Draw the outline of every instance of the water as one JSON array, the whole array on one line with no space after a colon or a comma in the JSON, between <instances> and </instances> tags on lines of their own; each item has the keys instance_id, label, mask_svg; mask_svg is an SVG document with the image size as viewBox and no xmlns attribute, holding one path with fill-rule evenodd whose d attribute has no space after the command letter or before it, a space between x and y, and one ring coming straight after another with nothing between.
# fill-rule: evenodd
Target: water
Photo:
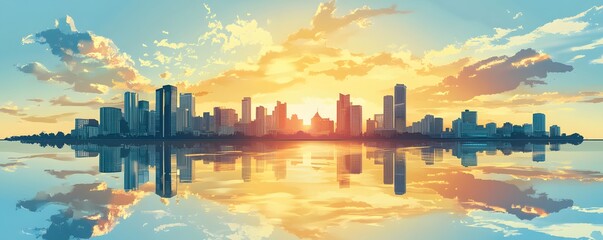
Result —
<instances>
[{"instance_id":1,"label":"water","mask_svg":"<svg viewBox=\"0 0 603 240\"><path fill-rule=\"evenodd\" d=\"M514 239L603 238L603 187L602 142L585 142L581 144L481 143L307 142L191 142L124 145L77 145L58 148L12 142L0 142L0 176L2 223L0 227L4 239L58 239L81 238L119 239L297 239L301 238L320 239Z\"/></svg>"}]
</instances>

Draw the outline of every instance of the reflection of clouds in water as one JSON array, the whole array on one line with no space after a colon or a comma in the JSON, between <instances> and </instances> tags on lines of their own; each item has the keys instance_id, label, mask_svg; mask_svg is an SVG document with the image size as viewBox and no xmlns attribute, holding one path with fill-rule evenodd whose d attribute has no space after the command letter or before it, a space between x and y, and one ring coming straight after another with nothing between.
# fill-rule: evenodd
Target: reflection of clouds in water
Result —
<instances>
[{"instance_id":1,"label":"reflection of clouds in water","mask_svg":"<svg viewBox=\"0 0 603 240\"><path fill-rule=\"evenodd\" d=\"M44 158L62 161L72 161L76 159L71 155L69 154L63 154L49 153L47 154L37 154L24 156L18 157L11 157L8 159L13 159L17 160L22 159Z\"/></svg>"},{"instance_id":2,"label":"reflection of clouds in water","mask_svg":"<svg viewBox=\"0 0 603 240\"><path fill-rule=\"evenodd\" d=\"M527 230L543 233L553 237L568 238L575 238L600 239L601 235L603 231L603 226L598 224L584 223L564 223L552 224L544 226L539 226L529 221L519 221L516 219L508 219L497 213L492 213L481 211L473 211L467 215L472 218L474 222L473 226L478 227L504 229L506 230L502 230L505 234L516 235L521 235L520 231Z\"/></svg>"},{"instance_id":3,"label":"reflection of clouds in water","mask_svg":"<svg viewBox=\"0 0 603 240\"><path fill-rule=\"evenodd\" d=\"M474 169L481 171L486 174L501 174L510 175L516 178L537 178L546 180L553 179L557 179L566 180L571 179L583 181L603 181L603 175L600 171L581 170L561 169L552 171L544 168L526 167L515 167L511 166L505 167L498 167L486 166L484 167L479 167Z\"/></svg>"},{"instance_id":4,"label":"reflection of clouds in water","mask_svg":"<svg viewBox=\"0 0 603 240\"><path fill-rule=\"evenodd\" d=\"M432 183L425 185L432 189L445 198L457 199L462 206L468 209L477 209L489 211L504 212L512 214L516 216L520 219L530 220L536 217L542 217L573 205L573 201L568 199L560 200L552 200L544 193L536 195L536 192L532 188L522 191L516 186L512 184L500 181L477 179L471 174L460 172L453 172L441 173L432 175L436 178L439 178L446 183Z\"/></svg>"},{"instance_id":5,"label":"reflection of clouds in water","mask_svg":"<svg viewBox=\"0 0 603 240\"><path fill-rule=\"evenodd\" d=\"M26 166L26 164L22 162L18 161L13 161L8 163L0 164L0 166L4 171L9 172L15 172L18 167L22 166Z\"/></svg>"},{"instance_id":6,"label":"reflection of clouds in water","mask_svg":"<svg viewBox=\"0 0 603 240\"><path fill-rule=\"evenodd\" d=\"M163 224L158 226L154 228L154 231L157 232L163 231L164 232L170 231L171 228L180 227L184 227L188 226L187 224L183 223L171 223L169 224Z\"/></svg>"},{"instance_id":7,"label":"reflection of clouds in water","mask_svg":"<svg viewBox=\"0 0 603 240\"><path fill-rule=\"evenodd\" d=\"M149 190L143 191L134 191L126 192L119 190L108 188L105 183L93 183L89 184L76 184L66 192L39 192L32 200L22 200L17 203L17 207L25 209L34 212L38 211L50 204L59 204L67 208L50 217L51 225L42 233L42 238L53 239L86 238L103 235L109 232L113 229L120 219L129 215L127 209L138 202Z\"/></svg>"},{"instance_id":8,"label":"reflection of clouds in water","mask_svg":"<svg viewBox=\"0 0 603 240\"><path fill-rule=\"evenodd\" d=\"M59 170L47 169L43 171L47 172L47 173L60 179L64 179L69 176L79 174L87 174L92 176L96 176L99 172L98 171L98 167L93 167L93 169L89 170Z\"/></svg>"}]
</instances>

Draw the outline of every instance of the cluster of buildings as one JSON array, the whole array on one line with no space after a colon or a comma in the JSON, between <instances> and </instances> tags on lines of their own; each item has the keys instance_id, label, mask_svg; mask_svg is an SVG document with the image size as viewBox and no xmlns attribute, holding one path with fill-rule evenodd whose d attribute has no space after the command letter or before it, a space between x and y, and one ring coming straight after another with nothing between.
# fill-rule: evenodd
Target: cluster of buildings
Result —
<instances>
[{"instance_id":1,"label":"cluster of buildings","mask_svg":"<svg viewBox=\"0 0 603 240\"><path fill-rule=\"evenodd\" d=\"M318 112L312 117L310 126L306 126L296 114L288 115L286 102L277 101L276 105L272 111L263 106L255 106L255 119L252 119L252 100L249 96L242 99L240 116L234 108L214 107L212 112L204 112L200 115L196 115L195 95L191 93L179 93L175 86L166 85L156 90L155 109L151 110L149 101L139 99L139 95L134 92L125 92L123 108L109 107L100 107L100 122L95 119L75 119L75 128L71 131L72 138L85 139L101 136L114 136L168 138L179 136L215 136L236 135L261 137L267 135L290 135L302 132L315 136L327 136L350 137L373 136L390 137L405 133L416 133L437 138L488 138L522 136L533 137L541 137L545 136L556 137L561 136L560 128L555 124L547 130L545 114L535 113L531 124L515 125L508 122L499 127L493 122L483 125L479 125L476 111L463 110L460 118L453 120L451 128L444 128L444 119L433 115L427 115L422 119L407 126L406 102L406 85L397 83L394 88L394 94L383 96L383 111L364 121L362 106L353 104L349 94L340 94L336 106L336 121L321 117Z\"/></svg>"}]
</instances>

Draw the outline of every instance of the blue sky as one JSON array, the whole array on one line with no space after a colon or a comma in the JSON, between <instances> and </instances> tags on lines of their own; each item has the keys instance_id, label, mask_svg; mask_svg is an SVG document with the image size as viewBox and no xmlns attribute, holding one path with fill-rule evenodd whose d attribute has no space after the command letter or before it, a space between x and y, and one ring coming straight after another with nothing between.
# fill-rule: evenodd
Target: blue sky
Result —
<instances>
[{"instance_id":1,"label":"blue sky","mask_svg":"<svg viewBox=\"0 0 603 240\"><path fill-rule=\"evenodd\" d=\"M228 106L240 110L240 98L251 96L254 104L272 107L277 100L288 101L291 111L307 121L319 107L323 116L334 117L335 99L339 92L352 93L352 100L363 105L366 119L379 111L381 98L398 82L410 86L409 123L429 113L443 116L447 126L465 107L478 110L483 121L524 123L529 121L532 112L541 111L547 113L550 124L560 124L564 133L580 132L589 137L603 137L603 129L590 130L584 127L603 120L600 103L603 98L603 85L599 78L603 54L601 44L592 44L603 38L599 1L441 1L340 1L330 5L322 1L275 2L271 1L176 1L147 3L112 1L92 4L88 2L60 1L5 2L0 17L5 32L0 40L2 85L5 90L0 97L1 136L47 131L70 130L73 117L98 117L97 108L102 105L119 105L120 95L127 90L140 91L143 98L152 99L150 90L165 84L178 85L180 92L194 92L197 96L197 112L209 111L213 106ZM55 19L60 21L69 15L78 31L111 40L117 53L126 55L120 58L146 82L143 86L121 87L107 83L108 79L88 79L107 86L101 93L83 92L74 88L72 83L38 80L34 75L19 71L18 67L37 62L56 74L68 64L50 52L48 45L26 37L55 27ZM458 75L462 68L496 56L513 56L522 49L532 48L545 59L572 67L571 71L560 72L556 69L543 69L546 76L530 74L514 80L520 83L496 93L471 95L462 101L425 95L421 88L440 89L434 92L447 93L442 84L444 77ZM301 29L333 26L333 19L346 19L356 9L370 8L370 16L361 16L347 24L322 31L315 38L288 42L288 38ZM502 72L484 88L496 89L497 84L507 84L520 73ZM388 62L369 63L369 57L384 54L400 61L399 66ZM318 60L301 69L292 67L293 62L305 57ZM326 9L333 11L327 20L313 24L317 14ZM465 58L469 59L444 71L436 71L438 66L446 66ZM380 12L393 6L398 12L393 14ZM244 71L252 72L247 82L240 73ZM471 80L459 79L471 89ZM528 85L530 80L539 80L542 84ZM337 67L338 62L353 65ZM322 5L332 7L321 10Z\"/></svg>"}]
</instances>

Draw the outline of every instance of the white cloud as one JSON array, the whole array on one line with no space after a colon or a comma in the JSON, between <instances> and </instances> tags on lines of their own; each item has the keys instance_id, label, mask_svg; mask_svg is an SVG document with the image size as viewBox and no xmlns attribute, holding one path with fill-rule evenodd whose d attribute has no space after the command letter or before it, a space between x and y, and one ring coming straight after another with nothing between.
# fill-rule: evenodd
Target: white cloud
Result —
<instances>
[{"instance_id":1,"label":"white cloud","mask_svg":"<svg viewBox=\"0 0 603 240\"><path fill-rule=\"evenodd\" d=\"M518 12L513 18L515 20L521 17L522 15L523 17L523 13L522 12Z\"/></svg>"},{"instance_id":2,"label":"white cloud","mask_svg":"<svg viewBox=\"0 0 603 240\"><path fill-rule=\"evenodd\" d=\"M183 223L171 223L169 224L163 224L156 227L154 229L155 232L161 232L159 231L165 232L169 231L170 228L179 227L183 227L188 226L187 224Z\"/></svg>"},{"instance_id":3,"label":"white cloud","mask_svg":"<svg viewBox=\"0 0 603 240\"><path fill-rule=\"evenodd\" d=\"M599 58L595 59L590 62L593 64L603 64L603 55Z\"/></svg>"},{"instance_id":4,"label":"white cloud","mask_svg":"<svg viewBox=\"0 0 603 240\"><path fill-rule=\"evenodd\" d=\"M155 40L154 43L158 47L164 47L174 49L179 49L184 47L188 45L187 44L182 42L171 43L166 39L162 39L159 41Z\"/></svg>"},{"instance_id":5,"label":"white cloud","mask_svg":"<svg viewBox=\"0 0 603 240\"><path fill-rule=\"evenodd\" d=\"M603 38L597 40L592 42L592 43L580 46L574 47L570 48L572 49L569 50L574 51L591 50L601 45L603 45Z\"/></svg>"},{"instance_id":6,"label":"white cloud","mask_svg":"<svg viewBox=\"0 0 603 240\"><path fill-rule=\"evenodd\" d=\"M26 36L21 39L21 41L22 45L31 44L35 42L34 37L33 39L33 34L30 34Z\"/></svg>"},{"instance_id":7,"label":"white cloud","mask_svg":"<svg viewBox=\"0 0 603 240\"><path fill-rule=\"evenodd\" d=\"M577 55L570 60L567 62L573 62L579 59L581 59L585 57L585 55Z\"/></svg>"}]
</instances>

